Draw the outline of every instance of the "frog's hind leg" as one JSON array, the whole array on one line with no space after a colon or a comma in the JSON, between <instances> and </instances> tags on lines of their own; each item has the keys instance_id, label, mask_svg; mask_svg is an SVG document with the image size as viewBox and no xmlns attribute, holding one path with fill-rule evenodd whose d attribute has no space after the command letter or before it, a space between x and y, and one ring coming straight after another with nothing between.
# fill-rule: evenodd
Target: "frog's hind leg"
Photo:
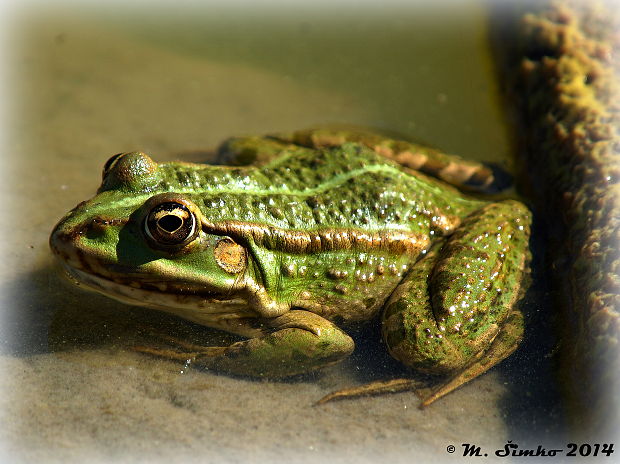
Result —
<instances>
[{"instance_id":1,"label":"frog's hind leg","mask_svg":"<svg viewBox=\"0 0 620 464\"><path fill-rule=\"evenodd\" d=\"M530 218L527 208L514 200L488 205L470 215L441 248L434 248L414 266L406 278L389 299L383 317L383 337L392 356L419 371L436 374L447 374L453 376L423 399L422 406L427 405L489 369L512 353L520 343L523 333L523 316L514 308L522 292L521 286L526 272Z\"/></svg>"},{"instance_id":2,"label":"frog's hind leg","mask_svg":"<svg viewBox=\"0 0 620 464\"><path fill-rule=\"evenodd\" d=\"M501 191L510 185L512 180L509 174L494 165L467 160L458 156L444 153L439 150L421 144L389 138L369 131L325 128L293 132L288 134L280 134L273 137L285 142L289 142L304 146L315 148L337 146L347 142L359 143L370 148L379 154L396 162L406 167L432 176L440 179L463 190L490 193Z\"/></svg>"},{"instance_id":3,"label":"frog's hind leg","mask_svg":"<svg viewBox=\"0 0 620 464\"><path fill-rule=\"evenodd\" d=\"M244 137L234 137L227 140L221 144L217 151L216 164L235 166L245 166L249 165L260 166L268 163L277 158L287 158L282 155L293 155L298 151L307 149L286 141L271 137L251 136Z\"/></svg>"},{"instance_id":4,"label":"frog's hind leg","mask_svg":"<svg viewBox=\"0 0 620 464\"><path fill-rule=\"evenodd\" d=\"M512 311L508 318L503 324L497 335L486 350L480 352L475 359L447 381L434 388L428 395L423 398L420 406L425 407L469 381L482 374L512 354L518 347L522 339L523 333L524 322L522 313L518 311Z\"/></svg>"}]
</instances>

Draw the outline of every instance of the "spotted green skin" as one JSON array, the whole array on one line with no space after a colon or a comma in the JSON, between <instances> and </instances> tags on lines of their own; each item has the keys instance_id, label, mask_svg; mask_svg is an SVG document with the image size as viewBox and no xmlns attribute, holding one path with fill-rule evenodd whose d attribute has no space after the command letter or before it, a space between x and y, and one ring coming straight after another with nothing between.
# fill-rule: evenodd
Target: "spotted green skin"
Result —
<instances>
[{"instance_id":1,"label":"spotted green skin","mask_svg":"<svg viewBox=\"0 0 620 464\"><path fill-rule=\"evenodd\" d=\"M249 337L229 347L207 348L197 358L201 364L237 374L279 377L301 373L337 362L350 354L354 343L343 330L348 322L369 320L383 309L382 335L391 354L407 365L429 373L477 372L474 365L482 358L489 367L506 356L518 345L524 327L516 306L526 269L530 217L527 208L514 200L493 203L470 197L443 182L404 168L356 142L328 148L313 148L257 137L230 141L227 148L240 166L203 165L175 162L158 164L142 153L127 154L107 171L96 196L73 209L57 225L49 241L54 251L78 280L98 291L127 302L153 307L211 326ZM197 238L178 251L157 249L145 239L144 219L150 198L171 192L197 206L202 226ZM417 237L418 246L404 251L383 242L374 245L344 244L323 239L323 244L311 251L296 249L287 238L300 233L315 234L327 230L379 236L406 234ZM223 269L213 251L224 234L243 247L248 260L237 274ZM257 238L246 230L259 227L282 232ZM246 225L224 233L221 224ZM90 282L87 275L97 275L98 283ZM205 223L222 228L215 233Z\"/></svg>"}]
</instances>

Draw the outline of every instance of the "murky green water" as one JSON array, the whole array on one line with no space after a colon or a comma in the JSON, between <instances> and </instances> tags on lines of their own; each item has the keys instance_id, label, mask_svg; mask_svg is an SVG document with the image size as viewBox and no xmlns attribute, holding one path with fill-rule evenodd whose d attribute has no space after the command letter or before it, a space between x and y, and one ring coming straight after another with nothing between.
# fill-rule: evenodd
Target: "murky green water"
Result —
<instances>
[{"instance_id":1,"label":"murky green water","mask_svg":"<svg viewBox=\"0 0 620 464\"><path fill-rule=\"evenodd\" d=\"M54 223L69 209L95 191L105 159L120 151L143 150L159 161L180 157L198 162L225 137L337 123L368 126L414 138L467 157L509 164L509 145L487 40L486 12L479 2L470 2L460 11L441 15L424 8L289 8L207 6L196 10L180 5L168 10L139 7L106 9L30 9L14 23L11 48L10 113L7 150L2 214L6 230L20 230L6 239L2 282L5 319L3 326L3 385L8 391L0 407L13 418L2 433L15 462L83 462L83 458L104 462L162 462L175 458L190 462L219 459L257 461L272 458L312 463L320 459L371 461L378 458L407 463L424 456L447 460L446 445L470 442L493 449L510 440L537 434L548 440L557 430L557 403L547 401L556 393L540 360L545 355L530 349L426 410L420 411L412 393L342 402L315 408L312 401L335 389L397 374L400 368L383 351L377 327L371 325L357 332L359 350L350 360L319 375L288 382L258 382L201 372L132 352L131 346L150 341L149 327L201 341L214 333L143 309L131 308L73 287L57 276L46 242Z\"/></svg>"},{"instance_id":2,"label":"murky green water","mask_svg":"<svg viewBox=\"0 0 620 464\"><path fill-rule=\"evenodd\" d=\"M139 22L129 21L117 23L120 29L139 39L187 57L230 65L241 65L276 74L307 89L321 90L348 100L327 106L323 101L313 106L308 100L302 103L323 113L320 123L333 121L368 125L418 138L468 156L483 159L501 159L507 157L506 128L497 104L497 87L491 75L492 66L486 41L485 14L482 5L471 2L456 14L439 15L423 7L386 6L360 9L333 7L326 12L316 8L258 11L248 14L241 9L205 10L193 17L182 11L174 14L164 22L158 13L149 14ZM266 114L280 111L276 103L263 109ZM355 107L354 115L348 112Z\"/></svg>"}]
</instances>

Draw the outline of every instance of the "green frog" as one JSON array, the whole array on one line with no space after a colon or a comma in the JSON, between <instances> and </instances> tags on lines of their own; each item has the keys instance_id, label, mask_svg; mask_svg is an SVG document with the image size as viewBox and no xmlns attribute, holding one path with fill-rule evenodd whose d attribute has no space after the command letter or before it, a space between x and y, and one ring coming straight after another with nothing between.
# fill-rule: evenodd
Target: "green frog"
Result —
<instances>
[{"instance_id":1,"label":"green frog","mask_svg":"<svg viewBox=\"0 0 620 464\"><path fill-rule=\"evenodd\" d=\"M527 281L531 214L523 204L515 200L487 201L461 190L488 191L501 182L496 170L414 143L390 139L373 133L328 129L315 129L271 136L234 138L222 145L215 165L180 162L157 163L141 152L115 154L104 166L102 183L94 197L77 205L56 226L50 238L51 247L74 282L126 303L161 310L200 324L243 336L242 340L227 346L195 347L179 343L176 350L148 349L142 350L237 375L278 378L301 374L337 363L351 354L355 343L343 329L353 322L372 320L380 311L382 336L391 356L422 373L443 374L445 379L423 398L422 405L429 404L492 367L515 350L523 336L523 316L516 306ZM399 389L400 380L364 387L363 392ZM329 398L354 395L360 390L337 392Z\"/></svg>"}]
</instances>

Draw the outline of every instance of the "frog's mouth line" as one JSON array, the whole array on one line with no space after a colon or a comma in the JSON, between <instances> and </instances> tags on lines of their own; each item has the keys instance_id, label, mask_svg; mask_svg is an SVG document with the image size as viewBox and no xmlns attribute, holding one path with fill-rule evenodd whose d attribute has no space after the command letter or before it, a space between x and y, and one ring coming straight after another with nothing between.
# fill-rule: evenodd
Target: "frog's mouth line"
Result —
<instances>
[{"instance_id":1,"label":"frog's mouth line","mask_svg":"<svg viewBox=\"0 0 620 464\"><path fill-rule=\"evenodd\" d=\"M185 288L174 292L178 287L171 283L162 282L158 284L145 284L135 281L128 283L114 280L83 271L63 262L63 269L66 276L77 285L107 296L126 304L154 309L166 312L203 325L214 326L220 326L223 319L249 317L256 317L255 313L250 310L246 301L238 297L226 298L215 292L192 290Z\"/></svg>"}]
</instances>

